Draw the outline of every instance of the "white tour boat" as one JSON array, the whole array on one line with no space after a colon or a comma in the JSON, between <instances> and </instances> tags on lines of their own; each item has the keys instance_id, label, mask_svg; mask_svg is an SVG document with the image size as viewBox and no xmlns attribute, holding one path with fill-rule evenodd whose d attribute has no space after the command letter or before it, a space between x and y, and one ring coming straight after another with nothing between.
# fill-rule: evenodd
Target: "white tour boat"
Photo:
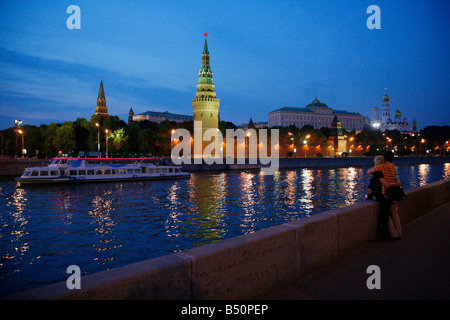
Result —
<instances>
[{"instance_id":1,"label":"white tour boat","mask_svg":"<svg viewBox=\"0 0 450 320\"><path fill-rule=\"evenodd\" d=\"M15 179L22 185L29 184L91 182L126 181L157 179L188 178L191 174L181 171L181 166L165 165L157 165L147 162L145 158L53 158L51 162L48 166L40 167L27 167L21 177Z\"/></svg>"}]
</instances>

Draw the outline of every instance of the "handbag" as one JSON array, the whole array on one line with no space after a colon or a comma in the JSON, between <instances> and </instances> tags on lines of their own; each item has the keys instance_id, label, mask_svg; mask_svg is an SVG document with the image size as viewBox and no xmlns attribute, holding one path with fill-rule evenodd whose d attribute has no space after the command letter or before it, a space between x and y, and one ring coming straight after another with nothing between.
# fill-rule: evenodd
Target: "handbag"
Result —
<instances>
[{"instance_id":1,"label":"handbag","mask_svg":"<svg viewBox=\"0 0 450 320\"><path fill-rule=\"evenodd\" d=\"M402 187L398 186L394 186L396 187L391 187L386 190L386 196L390 203L394 204L407 199L407 198Z\"/></svg>"}]
</instances>

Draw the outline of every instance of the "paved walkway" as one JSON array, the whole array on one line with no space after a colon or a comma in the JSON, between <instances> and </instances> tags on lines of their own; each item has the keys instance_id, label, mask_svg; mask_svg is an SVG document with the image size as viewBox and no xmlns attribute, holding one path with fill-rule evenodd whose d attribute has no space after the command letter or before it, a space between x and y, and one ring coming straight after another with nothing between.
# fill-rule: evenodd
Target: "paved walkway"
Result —
<instances>
[{"instance_id":1,"label":"paved walkway","mask_svg":"<svg viewBox=\"0 0 450 320\"><path fill-rule=\"evenodd\" d=\"M404 226L403 227L403 238L398 241L377 240L349 253L334 263L317 269L314 273L306 276L298 282L268 295L263 299L282 300L317 299L326 300L384 299L450 300L450 202ZM367 289L366 280L373 274L366 273L369 265L377 265L380 269L381 289Z\"/></svg>"}]
</instances>

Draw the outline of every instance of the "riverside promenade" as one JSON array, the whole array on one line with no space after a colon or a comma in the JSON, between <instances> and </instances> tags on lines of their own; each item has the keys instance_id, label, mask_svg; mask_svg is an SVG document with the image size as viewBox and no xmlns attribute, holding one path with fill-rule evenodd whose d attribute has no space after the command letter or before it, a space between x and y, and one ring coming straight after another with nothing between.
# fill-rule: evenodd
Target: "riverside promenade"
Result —
<instances>
[{"instance_id":1,"label":"riverside promenade","mask_svg":"<svg viewBox=\"0 0 450 320\"><path fill-rule=\"evenodd\" d=\"M350 252L334 263L328 264L320 267L297 282L286 286L262 298L266 300L399 300L450 300L450 202L447 203L431 211L425 215L403 226L403 238L398 241L388 241L381 239L374 240ZM366 282L373 272L367 273L367 268L372 265L377 265L380 269L380 289L368 289Z\"/></svg>"}]
</instances>

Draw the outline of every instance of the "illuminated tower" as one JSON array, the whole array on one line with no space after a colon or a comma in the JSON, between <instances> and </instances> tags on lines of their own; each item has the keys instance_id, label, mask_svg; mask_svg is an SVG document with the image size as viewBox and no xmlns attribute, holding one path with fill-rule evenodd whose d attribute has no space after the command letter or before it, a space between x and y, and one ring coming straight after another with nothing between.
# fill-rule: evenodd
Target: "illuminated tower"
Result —
<instances>
[{"instance_id":1,"label":"illuminated tower","mask_svg":"<svg viewBox=\"0 0 450 320\"><path fill-rule=\"evenodd\" d=\"M192 102L194 117L194 121L201 121L202 126L201 129L202 131L201 135L203 138L203 134L206 130L211 128L218 129L219 117L219 108L220 100L216 98L216 94L214 90L213 75L210 65L210 57L206 38L207 34L205 32L205 39L202 57L202 63L200 69L196 95ZM207 141L202 143L202 153L205 146L211 143ZM200 128L194 126L194 140L196 135L196 130L200 130ZM199 156L194 154L194 157Z\"/></svg>"},{"instance_id":2,"label":"illuminated tower","mask_svg":"<svg viewBox=\"0 0 450 320\"><path fill-rule=\"evenodd\" d=\"M101 118L105 118L109 116L108 112L108 108L106 105L106 101L105 94L103 86L102 77L101 78L101 79L98 96L97 101L97 105L95 109L95 114L101 115L100 116Z\"/></svg>"},{"instance_id":3,"label":"illuminated tower","mask_svg":"<svg viewBox=\"0 0 450 320\"><path fill-rule=\"evenodd\" d=\"M347 152L347 142L344 136L343 131L341 124L336 115L335 116L331 124L331 128L328 142L333 144L334 150L335 155L338 156L342 155L343 152Z\"/></svg>"}]
</instances>

